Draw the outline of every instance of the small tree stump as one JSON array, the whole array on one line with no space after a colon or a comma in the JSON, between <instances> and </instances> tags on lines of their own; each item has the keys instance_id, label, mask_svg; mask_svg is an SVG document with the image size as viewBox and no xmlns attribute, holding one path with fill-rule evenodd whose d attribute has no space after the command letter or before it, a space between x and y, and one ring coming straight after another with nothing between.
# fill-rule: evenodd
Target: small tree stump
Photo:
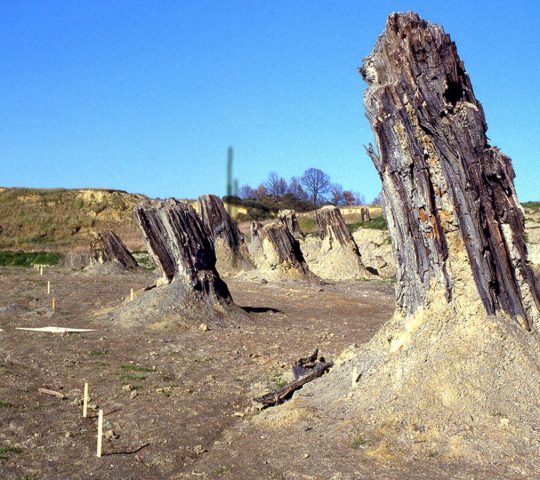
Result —
<instances>
[{"instance_id":1,"label":"small tree stump","mask_svg":"<svg viewBox=\"0 0 540 480\"><path fill-rule=\"evenodd\" d=\"M216 267L220 274L236 272L240 270L249 270L255 268L250 260L248 250L243 238L236 224L232 219L226 209L221 199L214 195L205 195L198 198L198 211L207 234L213 239L217 260Z\"/></svg>"},{"instance_id":2,"label":"small tree stump","mask_svg":"<svg viewBox=\"0 0 540 480\"><path fill-rule=\"evenodd\" d=\"M111 231L106 231L104 232L96 233L94 238L91 243L91 263L103 265L111 263L115 263L125 270L136 270L140 267L118 235Z\"/></svg>"},{"instance_id":3,"label":"small tree stump","mask_svg":"<svg viewBox=\"0 0 540 480\"><path fill-rule=\"evenodd\" d=\"M275 220L263 226L257 222L252 222L251 229L251 241L249 245L249 250L252 258L256 264L258 269L267 279L280 280L295 278L306 278L313 277L305 261L298 242L292 235L287 226L279 220Z\"/></svg>"}]
</instances>

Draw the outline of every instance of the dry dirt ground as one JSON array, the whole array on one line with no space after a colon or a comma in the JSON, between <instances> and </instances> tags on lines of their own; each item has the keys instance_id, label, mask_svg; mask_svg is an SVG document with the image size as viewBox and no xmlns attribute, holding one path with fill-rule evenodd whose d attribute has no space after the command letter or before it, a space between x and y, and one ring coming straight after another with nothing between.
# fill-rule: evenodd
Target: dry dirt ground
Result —
<instances>
[{"instance_id":1,"label":"dry dirt ground","mask_svg":"<svg viewBox=\"0 0 540 480\"><path fill-rule=\"evenodd\" d=\"M346 434L336 439L325 436L324 419L314 417L291 418L281 415L278 423L261 422L252 398L284 384L293 362L318 347L326 358L336 359L348 345L364 343L393 314L393 286L383 282L355 282L322 285L297 282L287 284L251 283L235 279L227 280L235 301L249 312L249 320L241 326L204 331L152 325L152 320L141 315L140 327L128 329L98 316L128 299L130 288L139 289L152 283L152 273L92 276L57 268L46 269L43 276L31 269L0 267L0 479L182 479L186 478L261 479L448 478L499 478L497 472L464 466L444 465L437 458L421 459L366 455L359 433L362 429L351 420L350 439ZM96 332L65 335L19 331L14 327L35 327L49 325L94 328ZM97 408L102 408L105 416L104 456L100 459L95 456ZM90 383L90 418L81 418L83 382ZM40 387L62 392L67 398L63 400L38 393ZM48 279L52 286L51 296L45 292ZM51 297L55 297L57 310L51 311Z\"/></svg>"}]
</instances>

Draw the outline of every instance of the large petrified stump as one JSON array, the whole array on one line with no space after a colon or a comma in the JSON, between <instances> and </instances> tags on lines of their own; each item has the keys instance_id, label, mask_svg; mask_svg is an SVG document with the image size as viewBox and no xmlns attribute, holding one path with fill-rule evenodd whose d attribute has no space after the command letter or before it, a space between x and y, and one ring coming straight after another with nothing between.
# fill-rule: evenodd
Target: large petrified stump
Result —
<instances>
[{"instance_id":1,"label":"large petrified stump","mask_svg":"<svg viewBox=\"0 0 540 480\"><path fill-rule=\"evenodd\" d=\"M118 235L111 231L106 231L95 234L90 246L91 252L91 265L113 265L121 270L135 271L140 267Z\"/></svg>"},{"instance_id":2,"label":"large petrified stump","mask_svg":"<svg viewBox=\"0 0 540 480\"><path fill-rule=\"evenodd\" d=\"M356 419L373 454L385 449L421 458L436 452L439 459L465 458L466 462L503 462L513 470L530 473L539 471L540 431L538 427L540 388L539 292L527 259L523 229L523 215L514 188L511 160L488 142L484 115L454 44L440 26L426 22L414 13L392 14L372 53L364 61L361 72L368 85L364 99L378 147L368 151L382 179L385 214L397 257L396 315L346 366L333 371L315 385L308 384L301 409L313 403L320 416L328 415L328 428L345 416ZM354 367L356 386L351 389L351 373Z\"/></svg>"},{"instance_id":3,"label":"large petrified stump","mask_svg":"<svg viewBox=\"0 0 540 480\"><path fill-rule=\"evenodd\" d=\"M135 217L142 231L147 248L161 274L161 278L156 287L144 293L124 308L132 317L144 317L155 322L171 322L187 326L207 322L223 324L227 318L242 316L241 312L234 304L227 286L216 270L216 258L213 243L192 206L172 199L163 201L142 203L135 208ZM127 315L123 315L124 319L129 320Z\"/></svg>"},{"instance_id":4,"label":"large petrified stump","mask_svg":"<svg viewBox=\"0 0 540 480\"><path fill-rule=\"evenodd\" d=\"M217 270L221 275L233 273L243 270L252 270L254 267L250 260L247 246L236 224L232 219L226 209L221 199L214 195L205 195L198 198L198 210L207 234L213 239L217 261L216 266Z\"/></svg>"},{"instance_id":5,"label":"large petrified stump","mask_svg":"<svg viewBox=\"0 0 540 480\"><path fill-rule=\"evenodd\" d=\"M365 279L370 278L375 271L370 273L364 265L358 248L338 208L330 205L316 211L316 220L319 227L320 238L311 237L302 242L302 248L311 271L323 279L337 281L344 280Z\"/></svg>"},{"instance_id":6,"label":"large petrified stump","mask_svg":"<svg viewBox=\"0 0 540 480\"><path fill-rule=\"evenodd\" d=\"M309 278L313 276L305 261L298 242L293 236L286 224L279 220L275 220L263 226L263 225L257 222L253 222L251 228L251 241L248 247L251 257L254 261L260 274L267 280L285 280L292 279Z\"/></svg>"}]
</instances>

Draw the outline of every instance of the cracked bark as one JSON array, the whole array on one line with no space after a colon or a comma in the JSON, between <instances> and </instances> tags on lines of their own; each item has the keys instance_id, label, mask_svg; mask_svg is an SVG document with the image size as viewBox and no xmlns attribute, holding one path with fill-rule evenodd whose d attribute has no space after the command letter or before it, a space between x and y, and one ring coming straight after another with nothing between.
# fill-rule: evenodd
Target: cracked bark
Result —
<instances>
[{"instance_id":1,"label":"cracked bark","mask_svg":"<svg viewBox=\"0 0 540 480\"><path fill-rule=\"evenodd\" d=\"M398 304L405 313L412 313L425 304L428 291L438 282L443 284L447 302L452 301L456 285L448 267L456 249L465 249L478 294L487 313L491 315L501 311L516 319L528 330L539 311L539 291L527 260L524 232L524 218L515 190L513 181L515 176L511 160L496 147L490 146L486 134L487 126L481 103L475 98L471 82L453 42L440 26L426 22L414 13L390 15L385 31L379 38L372 53L364 59L360 72L368 86L364 99L368 117L376 139L378 153L371 145L366 150L377 169L383 185L384 210L397 257L398 268L396 294Z\"/></svg>"}]
</instances>

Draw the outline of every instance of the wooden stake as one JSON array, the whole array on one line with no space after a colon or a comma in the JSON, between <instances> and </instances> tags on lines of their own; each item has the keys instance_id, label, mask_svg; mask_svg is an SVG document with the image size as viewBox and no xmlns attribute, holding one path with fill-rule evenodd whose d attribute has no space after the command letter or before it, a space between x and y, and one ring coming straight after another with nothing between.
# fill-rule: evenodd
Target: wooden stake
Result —
<instances>
[{"instance_id":1,"label":"wooden stake","mask_svg":"<svg viewBox=\"0 0 540 480\"><path fill-rule=\"evenodd\" d=\"M84 385L83 404L83 417L86 418L87 418L88 403L88 383L85 383Z\"/></svg>"},{"instance_id":2,"label":"wooden stake","mask_svg":"<svg viewBox=\"0 0 540 480\"><path fill-rule=\"evenodd\" d=\"M130 300L131 302L134 298L134 292L133 288L131 288L130 293Z\"/></svg>"},{"instance_id":3,"label":"wooden stake","mask_svg":"<svg viewBox=\"0 0 540 480\"><path fill-rule=\"evenodd\" d=\"M53 297L52 300L52 308L53 312L55 309L55 305L56 307L55 302L56 304L55 300L55 297Z\"/></svg>"},{"instance_id":4,"label":"wooden stake","mask_svg":"<svg viewBox=\"0 0 540 480\"><path fill-rule=\"evenodd\" d=\"M40 274L42 277L43 273L43 267L44 266L40 265Z\"/></svg>"},{"instance_id":5,"label":"wooden stake","mask_svg":"<svg viewBox=\"0 0 540 480\"><path fill-rule=\"evenodd\" d=\"M99 408L98 415L98 424L97 445L97 457L101 457L102 455L102 445L103 423L103 410Z\"/></svg>"},{"instance_id":6,"label":"wooden stake","mask_svg":"<svg viewBox=\"0 0 540 480\"><path fill-rule=\"evenodd\" d=\"M352 373L352 377L351 388L355 389L357 385L358 375L358 371L357 367L354 367Z\"/></svg>"},{"instance_id":7,"label":"wooden stake","mask_svg":"<svg viewBox=\"0 0 540 480\"><path fill-rule=\"evenodd\" d=\"M48 281L47 284L47 294L50 294L50 281Z\"/></svg>"}]
</instances>

